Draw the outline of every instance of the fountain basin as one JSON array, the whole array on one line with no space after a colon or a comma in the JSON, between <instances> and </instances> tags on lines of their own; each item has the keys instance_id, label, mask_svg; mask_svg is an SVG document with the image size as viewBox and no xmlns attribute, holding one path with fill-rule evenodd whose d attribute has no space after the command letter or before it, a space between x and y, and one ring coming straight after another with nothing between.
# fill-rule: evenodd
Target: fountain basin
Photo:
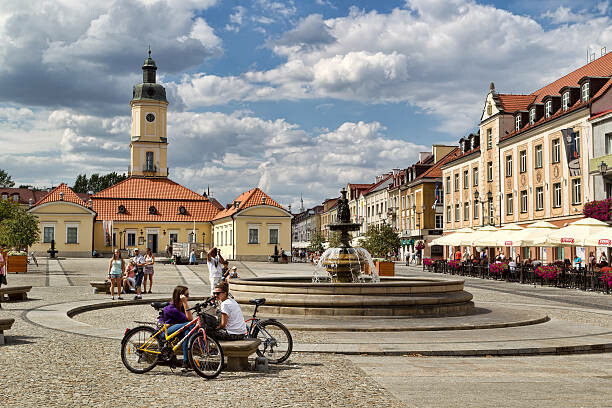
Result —
<instances>
[{"instance_id":1,"label":"fountain basin","mask_svg":"<svg viewBox=\"0 0 612 408\"><path fill-rule=\"evenodd\" d=\"M311 277L265 277L232 279L230 286L231 293L244 311L252 311L253 306L247 302L255 298L266 297L266 304L258 309L262 314L271 315L333 316L374 316L397 317L444 316L466 315L473 310L472 294L463 290L464 282L460 280L451 280L420 278L382 277L378 283L313 283Z\"/></svg>"}]
</instances>

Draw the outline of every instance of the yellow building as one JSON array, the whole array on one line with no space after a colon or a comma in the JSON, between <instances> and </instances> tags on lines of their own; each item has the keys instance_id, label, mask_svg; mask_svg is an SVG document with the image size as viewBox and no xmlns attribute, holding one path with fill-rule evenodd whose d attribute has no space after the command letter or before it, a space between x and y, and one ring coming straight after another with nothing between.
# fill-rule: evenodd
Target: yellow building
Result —
<instances>
[{"instance_id":1,"label":"yellow building","mask_svg":"<svg viewBox=\"0 0 612 408\"><path fill-rule=\"evenodd\" d=\"M290 251L292 246L291 227L292 215L280 205L258 188L254 188L240 195L222 211L217 214L212 221L213 227L213 244L220 249L223 256L228 259L261 261L266 260L278 250Z\"/></svg>"},{"instance_id":2,"label":"yellow building","mask_svg":"<svg viewBox=\"0 0 612 408\"><path fill-rule=\"evenodd\" d=\"M257 188L250 190L234 200L234 204L241 203L235 210L225 209L215 200L199 194L169 179L167 157L167 101L164 87L156 83L156 66L150 55L143 65L143 82L135 86L130 104L132 113L129 178L92 196L85 202L66 185L62 184L41 199L29 210L41 220L41 242L32 248L37 252L44 255L53 239L61 256L89 256L94 249L99 253L111 253L113 249L151 248L154 253L164 253L167 246L177 242L200 243L204 251L217 244L227 259L265 259L274 252L274 246L291 250L291 214ZM261 241L253 242L254 230L260 231Z\"/></svg>"}]
</instances>

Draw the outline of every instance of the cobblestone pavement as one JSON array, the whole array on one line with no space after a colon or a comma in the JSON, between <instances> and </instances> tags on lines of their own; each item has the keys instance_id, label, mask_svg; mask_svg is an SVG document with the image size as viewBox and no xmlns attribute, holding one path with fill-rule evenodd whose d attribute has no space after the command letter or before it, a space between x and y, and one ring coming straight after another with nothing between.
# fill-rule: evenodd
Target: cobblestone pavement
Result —
<instances>
[{"instance_id":1,"label":"cobblestone pavement","mask_svg":"<svg viewBox=\"0 0 612 408\"><path fill-rule=\"evenodd\" d=\"M0 318L12 317L17 320L8 334L8 344L0 347L0 364L2 375L0 407L143 406L169 406L178 403L188 406L206 406L217 403L226 406L266 407L367 406L454 407L458 406L497 407L612 407L612 359L610 354L537 357L487 358L427 358L416 356L379 357L375 356L349 356L294 353L288 364L274 368L268 373L223 373L214 381L205 381L192 373L182 374L161 366L144 375L133 375L123 367L119 354L120 343L116 340L81 336L40 327L24 319L27 312L40 306L67 301L111 299L107 294L93 294L88 281L105 279L108 259L65 259L58 262L41 259L39 267L30 268L28 274L8 275L10 285L33 285L29 301L4 303ZM474 294L475 303L494 302L544 310L553 317L572 322L611 327L612 296L564 289L546 288L467 278L466 289ZM204 296L209 292L206 266L179 267L157 263L152 294L144 296L167 297L176 283L188 284L193 295ZM127 307L119 322L112 314L91 312L78 316L79 320L102 327L122 327L123 322L151 316L145 307ZM309 274L309 265L275 265L246 263L238 266L242 276L292 273ZM397 265L398 275L441 276ZM295 332L297 342L315 337L325 342L325 333Z\"/></svg>"}]
</instances>

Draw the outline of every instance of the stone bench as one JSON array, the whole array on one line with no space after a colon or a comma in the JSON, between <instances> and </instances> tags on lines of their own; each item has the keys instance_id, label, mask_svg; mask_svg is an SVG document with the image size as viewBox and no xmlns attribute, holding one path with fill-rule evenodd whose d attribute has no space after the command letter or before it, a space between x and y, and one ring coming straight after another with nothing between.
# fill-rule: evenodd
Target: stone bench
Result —
<instances>
[{"instance_id":1,"label":"stone bench","mask_svg":"<svg viewBox=\"0 0 612 408\"><path fill-rule=\"evenodd\" d=\"M5 343L4 330L10 330L14 322L14 318L10 318L8 319L0 319L0 345L6 344Z\"/></svg>"},{"instance_id":2,"label":"stone bench","mask_svg":"<svg viewBox=\"0 0 612 408\"><path fill-rule=\"evenodd\" d=\"M7 294L8 300L12 301L17 300L27 300L27 292L31 291L32 286L15 286L9 287L0 288L0 301L4 301L4 296Z\"/></svg>"},{"instance_id":3,"label":"stone bench","mask_svg":"<svg viewBox=\"0 0 612 408\"><path fill-rule=\"evenodd\" d=\"M90 282L90 284L94 289L95 293L103 293L110 294L110 281L106 280L104 281L94 281Z\"/></svg>"},{"instance_id":4,"label":"stone bench","mask_svg":"<svg viewBox=\"0 0 612 408\"><path fill-rule=\"evenodd\" d=\"M227 371L249 371L250 367L249 366L248 357L254 353L255 353L258 347L261 343L260 339L247 338L243 340L229 341L219 341L219 343L227 360Z\"/></svg>"}]
</instances>

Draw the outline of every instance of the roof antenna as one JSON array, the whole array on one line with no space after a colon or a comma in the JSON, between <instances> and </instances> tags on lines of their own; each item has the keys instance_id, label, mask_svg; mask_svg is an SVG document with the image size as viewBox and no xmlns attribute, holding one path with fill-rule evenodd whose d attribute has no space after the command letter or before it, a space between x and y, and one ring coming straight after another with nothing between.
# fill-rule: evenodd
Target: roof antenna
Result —
<instances>
[{"instance_id":1,"label":"roof antenna","mask_svg":"<svg viewBox=\"0 0 612 408\"><path fill-rule=\"evenodd\" d=\"M601 48L600 51L601 55L599 56L603 56L606 55L607 51L606 52L606 48L605 46Z\"/></svg>"},{"instance_id":2,"label":"roof antenna","mask_svg":"<svg viewBox=\"0 0 612 408\"><path fill-rule=\"evenodd\" d=\"M207 196L210 197L210 185L208 185L207 190Z\"/></svg>"}]
</instances>

